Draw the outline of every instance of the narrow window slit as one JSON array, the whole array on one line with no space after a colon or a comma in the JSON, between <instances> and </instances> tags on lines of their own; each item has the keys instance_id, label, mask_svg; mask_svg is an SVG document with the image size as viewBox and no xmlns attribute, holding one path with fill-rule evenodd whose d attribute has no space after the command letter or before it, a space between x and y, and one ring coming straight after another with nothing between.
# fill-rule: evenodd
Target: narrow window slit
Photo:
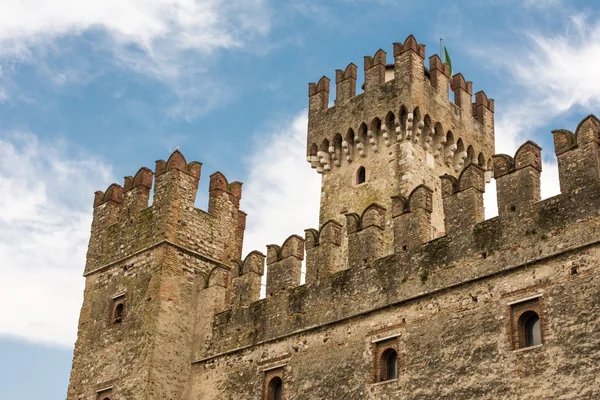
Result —
<instances>
[{"instance_id":1,"label":"narrow window slit","mask_svg":"<svg viewBox=\"0 0 600 400\"><path fill-rule=\"evenodd\" d=\"M356 182L357 184L361 184L365 182L366 180L366 171L365 167L362 166L358 168L356 175Z\"/></svg>"}]
</instances>

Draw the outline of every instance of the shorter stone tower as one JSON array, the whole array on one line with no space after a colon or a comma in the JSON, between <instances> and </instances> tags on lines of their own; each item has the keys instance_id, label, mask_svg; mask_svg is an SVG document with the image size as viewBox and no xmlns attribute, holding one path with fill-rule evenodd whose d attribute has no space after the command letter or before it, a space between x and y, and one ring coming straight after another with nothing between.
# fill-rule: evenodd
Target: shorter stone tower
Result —
<instances>
[{"instance_id":1,"label":"shorter stone tower","mask_svg":"<svg viewBox=\"0 0 600 400\"><path fill-rule=\"evenodd\" d=\"M392 197L407 196L420 185L424 185L431 190L431 222L428 233L422 232L428 240L444 234L444 216L442 207L440 175L457 176L464 167L472 163L491 172L491 157L494 153L494 102L481 91L475 94L475 103L472 99L472 84L460 74L449 77L449 65L442 63L438 55L429 56L429 69L424 67L425 45L419 44L411 34L403 43L394 43L393 63L388 65L386 52L380 49L372 56L364 56L364 92L356 95L357 65L350 63L345 70L336 70L336 98L331 108L329 102L330 80L323 76L317 84L309 83L309 113L307 151L307 160L322 176L322 192L320 214L320 227L332 220L346 226L346 214L361 212L374 202L380 206L379 212L388 215L393 210ZM391 237L385 237L381 255L389 254L393 251ZM351 246L344 240L341 251L346 259ZM453 91L454 102L449 101L449 86Z\"/></svg>"},{"instance_id":2,"label":"shorter stone tower","mask_svg":"<svg viewBox=\"0 0 600 400\"><path fill-rule=\"evenodd\" d=\"M187 163L181 152L175 151L167 161L157 161L155 172L143 167L134 177L125 177L124 185L113 184L104 192L96 192L91 236L84 275L86 284L67 399L113 399L118 394L118 399L183 399L190 376L190 361L204 344L214 313L230 306L229 273L232 259L240 259L246 214L239 210L242 184L238 182L228 183L224 176L217 172L210 177L209 207L207 212L194 208L202 164L195 162ZM153 181L155 185L152 206L148 203Z\"/></svg>"}]
</instances>

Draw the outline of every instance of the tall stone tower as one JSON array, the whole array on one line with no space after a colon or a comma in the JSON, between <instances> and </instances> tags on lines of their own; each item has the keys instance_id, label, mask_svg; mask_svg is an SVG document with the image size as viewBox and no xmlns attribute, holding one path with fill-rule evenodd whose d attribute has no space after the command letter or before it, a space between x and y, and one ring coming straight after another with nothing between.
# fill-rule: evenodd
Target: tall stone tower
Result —
<instances>
[{"instance_id":1,"label":"tall stone tower","mask_svg":"<svg viewBox=\"0 0 600 400\"><path fill-rule=\"evenodd\" d=\"M167 161L157 161L155 173L146 168L140 169L134 177L125 177L124 186L113 184L104 192L96 192L92 229L84 276L86 283L67 399L184 399L190 377L191 360L198 354L215 312L223 310L228 303L229 272L231 260L240 258L246 215L239 210L242 183L236 182L229 184L222 174L216 173L210 177L209 207L207 212L193 208L202 166L197 162L187 163L182 154L176 150ZM155 181L153 204L148 206L154 175Z\"/></svg>"},{"instance_id":2,"label":"tall stone tower","mask_svg":"<svg viewBox=\"0 0 600 400\"><path fill-rule=\"evenodd\" d=\"M450 77L450 65L442 63L438 55L429 56L429 69L424 68L425 46L417 43L411 34L403 44L394 43L393 64L387 64L386 52L380 49L373 57L364 56L364 92L356 95L357 65L350 63L345 70L336 70L336 96L333 106L329 104L330 79L322 77L317 84L309 83L309 114L307 152L307 160L322 176L320 226L333 219L345 225L345 214L361 212L374 202L380 206L379 212L398 213L411 206L405 202L415 188L424 185L432 190L431 223L421 242L444 235L444 223L440 176L447 174L457 176L466 165L473 163L488 171L491 178L491 158L494 153L494 102L481 91L475 94L475 103L472 103L472 82L466 81L461 73ZM392 239L388 236L385 241L388 245L387 253L391 252ZM453 91L454 102L449 101L449 85ZM344 255L347 251L347 243L343 243Z\"/></svg>"}]
</instances>

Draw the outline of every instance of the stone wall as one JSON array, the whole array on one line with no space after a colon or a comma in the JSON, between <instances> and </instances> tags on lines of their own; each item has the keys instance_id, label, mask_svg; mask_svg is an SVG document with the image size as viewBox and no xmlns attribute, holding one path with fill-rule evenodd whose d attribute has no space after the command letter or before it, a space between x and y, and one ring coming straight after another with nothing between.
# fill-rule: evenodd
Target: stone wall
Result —
<instances>
[{"instance_id":1,"label":"stone wall","mask_svg":"<svg viewBox=\"0 0 600 400\"><path fill-rule=\"evenodd\" d=\"M209 398L262 399L264 381L275 368L283 379L286 399L339 398L351 399L508 398L596 398L600 393L597 386L600 327L599 312L600 284L600 184L580 179L581 184L553 198L539 201L540 148L529 141L512 157L505 155L494 157L494 171L497 181L499 217L482 221L483 169L471 164L456 178L446 176L443 191L444 210L455 213L445 221L447 235L363 265L358 265L239 308L224 311L215 316L212 342L204 357L195 361L192 371L192 398ZM582 122L574 135L571 158L591 158L600 148L589 143L598 143L600 132L596 117L591 116ZM520 348L518 316L526 310L536 311L541 319L542 345ZM381 383L378 378L380 343L392 343L398 352L399 378ZM560 177L572 183L575 169L563 163ZM422 192L413 203L427 209L427 191ZM365 212L361 219L378 220ZM348 234L356 228L347 224Z\"/></svg>"},{"instance_id":2,"label":"stone wall","mask_svg":"<svg viewBox=\"0 0 600 400\"><path fill-rule=\"evenodd\" d=\"M421 287L423 293L409 300L389 305L345 320L289 334L268 342L255 341L255 346L194 363L192 398L211 399L260 399L260 386L269 367L284 365L284 390L286 399L480 399L515 398L541 399L554 398L593 399L600 395L597 383L600 357L600 323L597 317L599 311L600 281L598 266L600 248L595 245L582 250L518 268L483 279L467 282L450 289L436 291L428 290L434 284L413 278L400 285ZM516 350L511 342L510 303L539 294L542 304L543 346ZM399 376L397 380L381 382L375 380L374 341L392 336L399 349ZM371 297L386 296L381 292L390 288L383 287ZM570 272L574 266L578 269L577 275ZM283 315L281 324L290 323Z\"/></svg>"}]
</instances>

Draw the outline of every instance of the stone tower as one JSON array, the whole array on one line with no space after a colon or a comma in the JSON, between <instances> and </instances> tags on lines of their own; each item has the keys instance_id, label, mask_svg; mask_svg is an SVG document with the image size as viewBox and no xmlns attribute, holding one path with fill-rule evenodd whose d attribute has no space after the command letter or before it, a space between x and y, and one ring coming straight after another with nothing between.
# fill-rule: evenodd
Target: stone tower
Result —
<instances>
[{"instance_id":1,"label":"stone tower","mask_svg":"<svg viewBox=\"0 0 600 400\"><path fill-rule=\"evenodd\" d=\"M228 301L229 272L231 260L240 258L246 215L239 210L242 183L236 182L229 184L222 174L216 173L210 177L209 207L207 212L193 208L202 166L197 162L187 163L182 154L176 150L167 161L157 160L155 172L143 167L134 177L125 177L124 185L113 184L104 192L96 192L91 236L84 275L86 282L68 394L68 399L181 399L185 397L186 385L190 377L191 362L215 311L223 311ZM152 206L148 206L153 180L155 184Z\"/></svg>"},{"instance_id":2,"label":"stone tower","mask_svg":"<svg viewBox=\"0 0 600 400\"><path fill-rule=\"evenodd\" d=\"M322 77L317 84L309 83L309 114L307 152L307 160L322 176L322 192L320 212L320 226L333 219L344 225L347 213L359 213L374 202L381 206L380 213L397 212L391 198L400 196L407 199L412 191L423 184L432 190L432 212L428 232L421 232L427 240L444 235L444 225L440 176L447 174L457 176L465 166L473 163L491 172L491 157L494 153L494 102L481 91L475 94L475 103L472 102L472 82L465 81L461 73L450 77L450 65L442 63L438 55L429 56L429 69L424 67L425 46L417 43L411 34L403 44L394 43L393 64L387 64L386 52L380 49L372 56L364 56L364 92L356 95L357 65L350 63L345 70L336 70L336 96L333 105L329 104L330 79ZM388 236L386 253L390 253L392 240ZM453 91L454 102L449 100L449 85ZM343 243L343 254L347 253L347 243Z\"/></svg>"}]
</instances>

